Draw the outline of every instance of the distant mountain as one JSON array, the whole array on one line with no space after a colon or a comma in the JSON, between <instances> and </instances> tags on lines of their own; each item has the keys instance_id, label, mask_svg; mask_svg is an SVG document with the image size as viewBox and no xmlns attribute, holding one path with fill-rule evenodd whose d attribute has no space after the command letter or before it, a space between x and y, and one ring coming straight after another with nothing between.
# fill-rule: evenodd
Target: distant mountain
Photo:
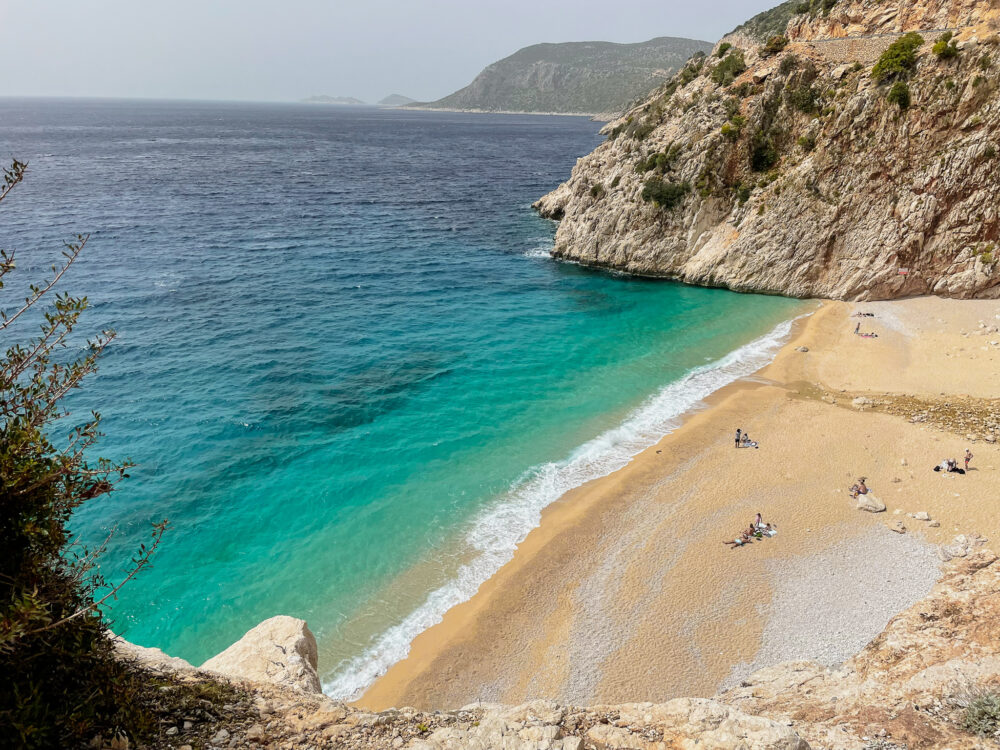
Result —
<instances>
[{"instance_id":1,"label":"distant mountain","mask_svg":"<svg viewBox=\"0 0 1000 750\"><path fill-rule=\"evenodd\" d=\"M391 106L395 107L408 105L417 102L413 99L399 94L391 94L378 102L378 105L383 106Z\"/></svg>"},{"instance_id":2,"label":"distant mountain","mask_svg":"<svg viewBox=\"0 0 1000 750\"><path fill-rule=\"evenodd\" d=\"M329 104L342 105L363 105L367 103L354 97L346 97L321 95L312 96L302 100L303 103Z\"/></svg>"},{"instance_id":3,"label":"distant mountain","mask_svg":"<svg viewBox=\"0 0 1000 750\"><path fill-rule=\"evenodd\" d=\"M424 108L471 110L498 112L550 112L584 114L617 113L667 80L696 52L710 52L713 45L707 42L680 38L663 37L635 44L620 44L604 42L583 42L533 45L487 67L466 87L437 101L416 105Z\"/></svg>"}]
</instances>

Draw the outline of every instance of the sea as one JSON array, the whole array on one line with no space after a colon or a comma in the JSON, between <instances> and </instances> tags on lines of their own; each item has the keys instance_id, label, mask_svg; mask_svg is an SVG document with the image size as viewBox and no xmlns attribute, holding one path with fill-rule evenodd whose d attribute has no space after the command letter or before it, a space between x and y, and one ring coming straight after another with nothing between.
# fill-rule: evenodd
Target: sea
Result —
<instances>
[{"instance_id":1,"label":"sea","mask_svg":"<svg viewBox=\"0 0 1000 750\"><path fill-rule=\"evenodd\" d=\"M670 431L712 392L770 361L805 304L785 298L745 295L597 271L549 259L557 225L535 214L530 204L568 177L575 161L601 143L600 124L578 117L459 114L311 105L158 101L0 99L0 157L29 162L27 177L0 205L0 247L16 250L19 262L2 299L7 308L58 261L65 242L89 232L86 248L58 288L89 299L81 332L117 331L97 373L66 401L74 424L96 409L104 419L98 455L137 464L115 492L82 505L70 522L79 544L94 547L112 533L101 568L111 581L119 578L156 521L170 524L152 565L124 587L106 608L112 628L127 639L200 664L269 616L285 614L306 619L318 638L323 689L334 697L354 697L408 651L409 642L505 564L549 504L574 487L615 470ZM5 348L33 333L33 326L3 333Z\"/></svg>"}]
</instances>

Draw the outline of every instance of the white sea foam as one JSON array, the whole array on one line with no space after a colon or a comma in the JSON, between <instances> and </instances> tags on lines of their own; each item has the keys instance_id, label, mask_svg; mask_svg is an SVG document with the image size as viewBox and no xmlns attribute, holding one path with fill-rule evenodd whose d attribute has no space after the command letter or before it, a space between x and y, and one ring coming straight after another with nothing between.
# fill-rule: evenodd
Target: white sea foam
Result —
<instances>
[{"instance_id":1,"label":"white sea foam","mask_svg":"<svg viewBox=\"0 0 1000 750\"><path fill-rule=\"evenodd\" d=\"M546 259L551 257L551 246L538 246L526 251L523 257L534 258L541 258Z\"/></svg>"},{"instance_id":2,"label":"white sea foam","mask_svg":"<svg viewBox=\"0 0 1000 750\"><path fill-rule=\"evenodd\" d=\"M401 622L387 630L366 651L340 667L323 685L325 694L338 699L354 699L391 666L407 656L411 641L420 633L439 622L450 608L471 598L483 583L511 559L517 546L540 522L543 509L571 489L624 467L640 452L653 445L679 425L680 417L723 386L750 375L769 363L790 333L792 321L785 321L767 334L743 346L719 360L696 368L682 378L667 385L628 416L621 425L580 446L566 459L537 467L520 480L500 499L476 518L466 536L466 541L474 555L470 562L462 566L455 577L430 594L423 604Z\"/></svg>"}]
</instances>

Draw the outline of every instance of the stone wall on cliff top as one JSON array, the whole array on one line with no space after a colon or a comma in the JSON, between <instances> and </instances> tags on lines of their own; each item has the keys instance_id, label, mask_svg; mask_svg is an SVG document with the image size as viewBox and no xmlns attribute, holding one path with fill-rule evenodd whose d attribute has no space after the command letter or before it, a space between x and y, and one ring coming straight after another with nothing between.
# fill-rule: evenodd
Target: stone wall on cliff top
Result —
<instances>
[{"instance_id":1,"label":"stone wall on cliff top","mask_svg":"<svg viewBox=\"0 0 1000 750\"><path fill-rule=\"evenodd\" d=\"M810 662L785 663L756 672L735 688L712 699L680 698L661 704L630 704L576 708L541 700L514 707L475 703L456 710L425 712L406 707L375 713L344 705L316 692L312 681L288 680L287 670L257 667L278 652L298 651L314 675L316 667L314 644L303 621L280 617L250 631L228 654L246 654L247 664L229 663L224 672L243 692L238 705L222 706L213 719L184 716L163 719L164 733L156 747L256 748L367 748L421 750L558 750L638 749L769 750L919 750L933 748L964 750L999 747L1000 736L979 737L962 726L970 697L1000 690L1000 563L994 553L982 550L950 563L930 595L893 619L882 633L850 661L832 669ZM151 649L133 649L122 643L123 651L145 663L151 670L175 674L184 681L219 679Z\"/></svg>"},{"instance_id":2,"label":"stone wall on cliff top","mask_svg":"<svg viewBox=\"0 0 1000 750\"><path fill-rule=\"evenodd\" d=\"M765 58L757 41L735 35L725 41L741 51L748 69L723 86L712 79L726 58L713 53L604 130L609 140L577 162L569 180L535 204L542 215L559 220L553 256L589 265L707 285L796 296L867 300L929 294L961 298L1000 298L1000 217L996 197L1000 191L1000 43L996 34L1000 12L990 0L922 0L918 2L840 0L826 16L796 16L788 23L788 47ZM931 50L937 34L928 34L908 82L912 103L907 110L888 100L889 84L872 80L870 58L854 66L839 59L855 45L867 58L893 41L895 33L956 28L960 51L953 59L938 59ZM650 179L686 190L677 206L667 209L641 198ZM831 55L824 40L867 38L869 42L848 42Z\"/></svg>"}]
</instances>

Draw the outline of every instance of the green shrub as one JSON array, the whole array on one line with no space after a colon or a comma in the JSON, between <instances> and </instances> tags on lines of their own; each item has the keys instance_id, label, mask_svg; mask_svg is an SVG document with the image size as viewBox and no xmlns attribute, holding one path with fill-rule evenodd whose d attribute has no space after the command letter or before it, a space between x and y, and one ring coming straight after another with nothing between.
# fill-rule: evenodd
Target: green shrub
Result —
<instances>
[{"instance_id":1,"label":"green shrub","mask_svg":"<svg viewBox=\"0 0 1000 750\"><path fill-rule=\"evenodd\" d=\"M979 67L984 71L988 71L992 66L992 59L987 53L981 56L979 63Z\"/></svg>"},{"instance_id":2,"label":"green shrub","mask_svg":"<svg viewBox=\"0 0 1000 750\"><path fill-rule=\"evenodd\" d=\"M786 97L789 104L800 112L810 114L815 112L817 107L817 93L812 86L805 84L786 91Z\"/></svg>"},{"instance_id":3,"label":"green shrub","mask_svg":"<svg viewBox=\"0 0 1000 750\"><path fill-rule=\"evenodd\" d=\"M950 59L956 57L959 51L956 42L952 40L952 32L944 32L936 41L932 48L932 52L940 59Z\"/></svg>"},{"instance_id":4,"label":"green shrub","mask_svg":"<svg viewBox=\"0 0 1000 750\"><path fill-rule=\"evenodd\" d=\"M806 152L812 152L816 145L815 137L808 135L803 135L797 141L799 146Z\"/></svg>"},{"instance_id":5,"label":"green shrub","mask_svg":"<svg viewBox=\"0 0 1000 750\"><path fill-rule=\"evenodd\" d=\"M795 55L791 54L783 58L779 67L780 73L783 75L787 75L798 67L799 61Z\"/></svg>"},{"instance_id":6,"label":"green shrub","mask_svg":"<svg viewBox=\"0 0 1000 750\"><path fill-rule=\"evenodd\" d=\"M737 141L741 135L742 129L746 122L745 118L740 115L734 115L731 120L722 126L721 132L724 137L731 141Z\"/></svg>"},{"instance_id":7,"label":"green shrub","mask_svg":"<svg viewBox=\"0 0 1000 750\"><path fill-rule=\"evenodd\" d=\"M602 183L595 183L590 190L590 196L596 199L601 197L605 194L605 190Z\"/></svg>"},{"instance_id":8,"label":"green shrub","mask_svg":"<svg viewBox=\"0 0 1000 750\"><path fill-rule=\"evenodd\" d=\"M645 182L641 195L642 201L651 202L665 210L670 210L679 205L690 191L690 185L686 182L677 183L665 181L657 177L652 177Z\"/></svg>"},{"instance_id":9,"label":"green shrub","mask_svg":"<svg viewBox=\"0 0 1000 750\"><path fill-rule=\"evenodd\" d=\"M896 78L907 74L913 70L916 64L916 50L925 43L923 37L915 32L910 32L894 42L890 46L881 56L879 60L873 68L872 75L875 80L881 82Z\"/></svg>"},{"instance_id":10,"label":"green shrub","mask_svg":"<svg viewBox=\"0 0 1000 750\"><path fill-rule=\"evenodd\" d=\"M720 59L724 57L727 52L732 48L732 44L728 42L723 42L719 47L715 55Z\"/></svg>"},{"instance_id":11,"label":"green shrub","mask_svg":"<svg viewBox=\"0 0 1000 750\"><path fill-rule=\"evenodd\" d=\"M758 133L754 138L752 142L750 156L750 165L753 171L758 172L766 172L777 164L779 157L778 152L773 139L770 135L763 133Z\"/></svg>"},{"instance_id":12,"label":"green shrub","mask_svg":"<svg viewBox=\"0 0 1000 750\"><path fill-rule=\"evenodd\" d=\"M680 87L683 88L700 76L704 66L704 57L696 57L689 61L676 77Z\"/></svg>"},{"instance_id":13,"label":"green shrub","mask_svg":"<svg viewBox=\"0 0 1000 750\"><path fill-rule=\"evenodd\" d=\"M737 199L741 205L745 204L751 196L752 192L752 186L741 183L737 183L734 187Z\"/></svg>"},{"instance_id":14,"label":"green shrub","mask_svg":"<svg viewBox=\"0 0 1000 750\"><path fill-rule=\"evenodd\" d=\"M614 178L610 185L610 189L614 189L618 187L621 181L621 176L619 175Z\"/></svg>"},{"instance_id":15,"label":"green shrub","mask_svg":"<svg viewBox=\"0 0 1000 750\"><path fill-rule=\"evenodd\" d=\"M811 6L810 2L801 2L796 6L795 11L796 15L801 15L808 14L811 10Z\"/></svg>"},{"instance_id":16,"label":"green shrub","mask_svg":"<svg viewBox=\"0 0 1000 750\"><path fill-rule=\"evenodd\" d=\"M963 728L970 732L983 737L993 736L1000 728L1000 693L993 692L980 694L973 699L966 708L963 720Z\"/></svg>"},{"instance_id":17,"label":"green shrub","mask_svg":"<svg viewBox=\"0 0 1000 750\"><path fill-rule=\"evenodd\" d=\"M747 69L742 51L738 49L734 49L718 64L714 68L711 73L711 78L713 82L720 86L727 86L730 84Z\"/></svg>"},{"instance_id":18,"label":"green shrub","mask_svg":"<svg viewBox=\"0 0 1000 750\"><path fill-rule=\"evenodd\" d=\"M887 100L891 103L896 104L899 108L904 110L910 107L911 103L911 94L908 85L902 81L896 81L887 94Z\"/></svg>"},{"instance_id":19,"label":"green shrub","mask_svg":"<svg viewBox=\"0 0 1000 750\"><path fill-rule=\"evenodd\" d=\"M25 302L0 312L6 353L0 359L0 746L24 748L84 747L97 734L125 733L136 745L157 728L148 706L147 675L135 666L117 659L96 596L99 591L105 600L119 589L105 582L96 566L101 549L90 555L75 546L67 525L76 509L88 501L107 494L126 476L130 464L91 458L100 434L100 417L96 412L67 424L63 397L96 370L98 359L115 334L105 331L84 347L74 329L88 306L87 299L49 292L64 270L76 261L88 238L81 236L67 245L53 281L30 286ZM25 165L17 162L0 177L0 202L23 178ZM16 269L13 254L0 250L0 287L6 287ZM146 564L164 529L159 524L150 548L141 547L128 578Z\"/></svg>"},{"instance_id":20,"label":"green shrub","mask_svg":"<svg viewBox=\"0 0 1000 750\"><path fill-rule=\"evenodd\" d=\"M981 157L981 161L990 161L994 159L997 155L997 151L996 147L992 144L988 144L985 149Z\"/></svg>"},{"instance_id":21,"label":"green shrub","mask_svg":"<svg viewBox=\"0 0 1000 750\"><path fill-rule=\"evenodd\" d=\"M770 38L760 51L761 56L766 58L775 55L779 53L788 45L789 41L784 35L775 35Z\"/></svg>"}]
</instances>

